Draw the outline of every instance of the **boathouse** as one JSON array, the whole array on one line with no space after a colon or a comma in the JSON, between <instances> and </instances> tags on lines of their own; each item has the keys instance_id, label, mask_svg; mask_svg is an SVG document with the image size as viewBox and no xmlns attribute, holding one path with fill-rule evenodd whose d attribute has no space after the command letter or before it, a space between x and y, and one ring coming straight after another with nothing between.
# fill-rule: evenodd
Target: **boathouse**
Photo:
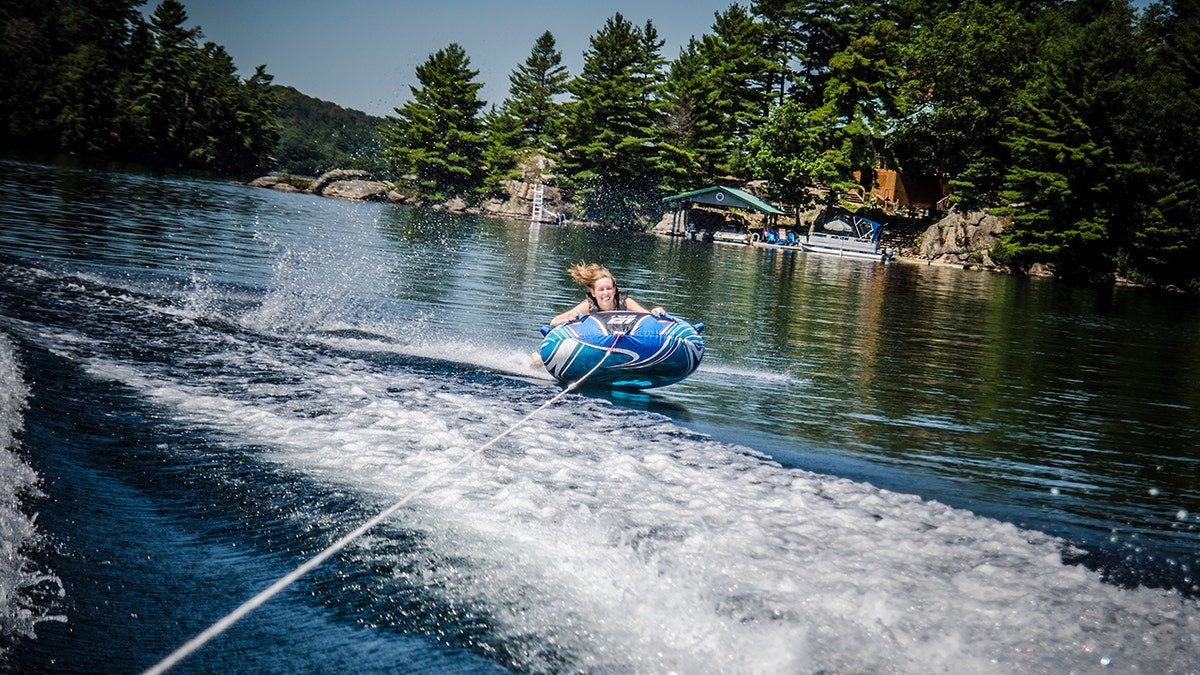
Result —
<instances>
[{"instance_id":1,"label":"boathouse","mask_svg":"<svg viewBox=\"0 0 1200 675\"><path fill-rule=\"evenodd\" d=\"M670 234L678 236L700 229L710 229L704 224L693 222L690 217L693 206L698 204L726 209L732 208L759 212L765 216L765 224L774 228L779 216L784 216L788 213L741 189L719 185L663 198L663 202L670 207L672 216Z\"/></svg>"}]
</instances>

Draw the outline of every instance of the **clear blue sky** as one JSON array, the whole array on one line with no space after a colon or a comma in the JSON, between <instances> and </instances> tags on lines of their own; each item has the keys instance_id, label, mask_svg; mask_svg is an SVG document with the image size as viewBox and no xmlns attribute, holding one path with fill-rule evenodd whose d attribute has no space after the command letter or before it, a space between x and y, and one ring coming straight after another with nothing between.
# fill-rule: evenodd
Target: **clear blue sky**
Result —
<instances>
[{"instance_id":1,"label":"clear blue sky","mask_svg":"<svg viewBox=\"0 0 1200 675\"><path fill-rule=\"evenodd\" d=\"M463 46L483 86L481 97L490 105L499 103L508 95L508 75L529 56L537 37L547 29L553 34L571 76L579 74L590 39L617 11L638 27L651 19L665 43L662 55L672 61L691 37L711 32L715 12L726 10L733 0L420 0L182 0L188 15L187 27L200 27L206 40L225 46L244 78L264 63L276 84L292 86L305 94L374 115L389 114L409 98L410 86L417 85L415 69L433 53L454 42ZM160 0L149 0L142 10L151 14Z\"/></svg>"}]
</instances>

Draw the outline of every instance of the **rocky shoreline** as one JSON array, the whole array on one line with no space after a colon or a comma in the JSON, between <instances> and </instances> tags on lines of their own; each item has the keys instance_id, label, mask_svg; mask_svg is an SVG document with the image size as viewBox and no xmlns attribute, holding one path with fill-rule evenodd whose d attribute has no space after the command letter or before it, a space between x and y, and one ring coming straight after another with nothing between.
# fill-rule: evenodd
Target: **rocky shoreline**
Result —
<instances>
[{"instance_id":1,"label":"rocky shoreline","mask_svg":"<svg viewBox=\"0 0 1200 675\"><path fill-rule=\"evenodd\" d=\"M522 180L509 180L505 186L506 199L493 198L478 206L471 206L459 197L440 203L430 203L392 183L379 180L366 170L342 169L330 171L315 179L276 175L264 176L249 182L248 186L290 192L305 193L332 198L363 201L373 201L414 206L427 206L436 209L469 214L484 215L521 220L531 220L535 187L541 186L545 222L578 222L559 216L568 212L569 206L560 189L552 185L553 177L542 172L544 168L535 161L527 167Z\"/></svg>"},{"instance_id":2,"label":"rocky shoreline","mask_svg":"<svg viewBox=\"0 0 1200 675\"><path fill-rule=\"evenodd\" d=\"M553 176L547 173L550 164L542 158L533 158L524 168L522 180L510 180L505 186L506 199L493 198L478 206L469 206L462 198L440 203L429 203L389 182L378 180L368 171L347 169L330 171L315 179L286 176L264 176L247 183L252 187L304 193L339 199L383 202L406 205L422 205L447 211L530 221L535 189L540 186L543 194L544 221L584 225L596 224L563 217L571 209L561 190L553 185ZM952 211L920 231L893 234L889 243L897 250L897 261L914 264L952 266L957 268L1049 278L1056 276L1046 265L1035 264L1026 270L1013 270L994 261L990 254L1009 220L979 211L966 212ZM1115 275L1093 281L1120 285L1135 285Z\"/></svg>"}]
</instances>

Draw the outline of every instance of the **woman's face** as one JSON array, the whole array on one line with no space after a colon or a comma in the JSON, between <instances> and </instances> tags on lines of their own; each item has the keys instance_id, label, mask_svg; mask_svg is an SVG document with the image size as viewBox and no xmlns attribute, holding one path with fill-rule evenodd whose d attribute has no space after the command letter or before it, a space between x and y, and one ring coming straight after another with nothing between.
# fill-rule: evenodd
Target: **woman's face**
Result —
<instances>
[{"instance_id":1,"label":"woman's face","mask_svg":"<svg viewBox=\"0 0 1200 675\"><path fill-rule=\"evenodd\" d=\"M594 283L591 289L593 297L596 299L598 305L602 311L611 311L616 308L615 301L615 297L616 289L614 280L609 277L602 277Z\"/></svg>"}]
</instances>

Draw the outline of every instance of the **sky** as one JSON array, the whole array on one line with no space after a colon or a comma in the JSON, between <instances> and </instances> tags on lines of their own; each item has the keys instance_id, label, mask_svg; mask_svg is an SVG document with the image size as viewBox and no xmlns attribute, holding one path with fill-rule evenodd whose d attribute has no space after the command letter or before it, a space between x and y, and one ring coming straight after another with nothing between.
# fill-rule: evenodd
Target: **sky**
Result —
<instances>
[{"instance_id":1,"label":"sky","mask_svg":"<svg viewBox=\"0 0 1200 675\"><path fill-rule=\"evenodd\" d=\"M204 40L224 46L244 78L264 63L275 84L295 87L304 94L373 115L385 116L408 100L411 86L419 86L414 71L434 53L454 42L463 47L482 87L479 95L489 106L508 98L509 74L529 57L538 36L550 30L571 76L579 74L590 39L618 12L637 27L651 20L665 43L661 56L673 61L691 37L711 32L715 13L725 11L734 0L393 0L182 0L188 15L187 28L200 27ZM158 0L148 0L143 9L148 16L158 4Z\"/></svg>"}]
</instances>

